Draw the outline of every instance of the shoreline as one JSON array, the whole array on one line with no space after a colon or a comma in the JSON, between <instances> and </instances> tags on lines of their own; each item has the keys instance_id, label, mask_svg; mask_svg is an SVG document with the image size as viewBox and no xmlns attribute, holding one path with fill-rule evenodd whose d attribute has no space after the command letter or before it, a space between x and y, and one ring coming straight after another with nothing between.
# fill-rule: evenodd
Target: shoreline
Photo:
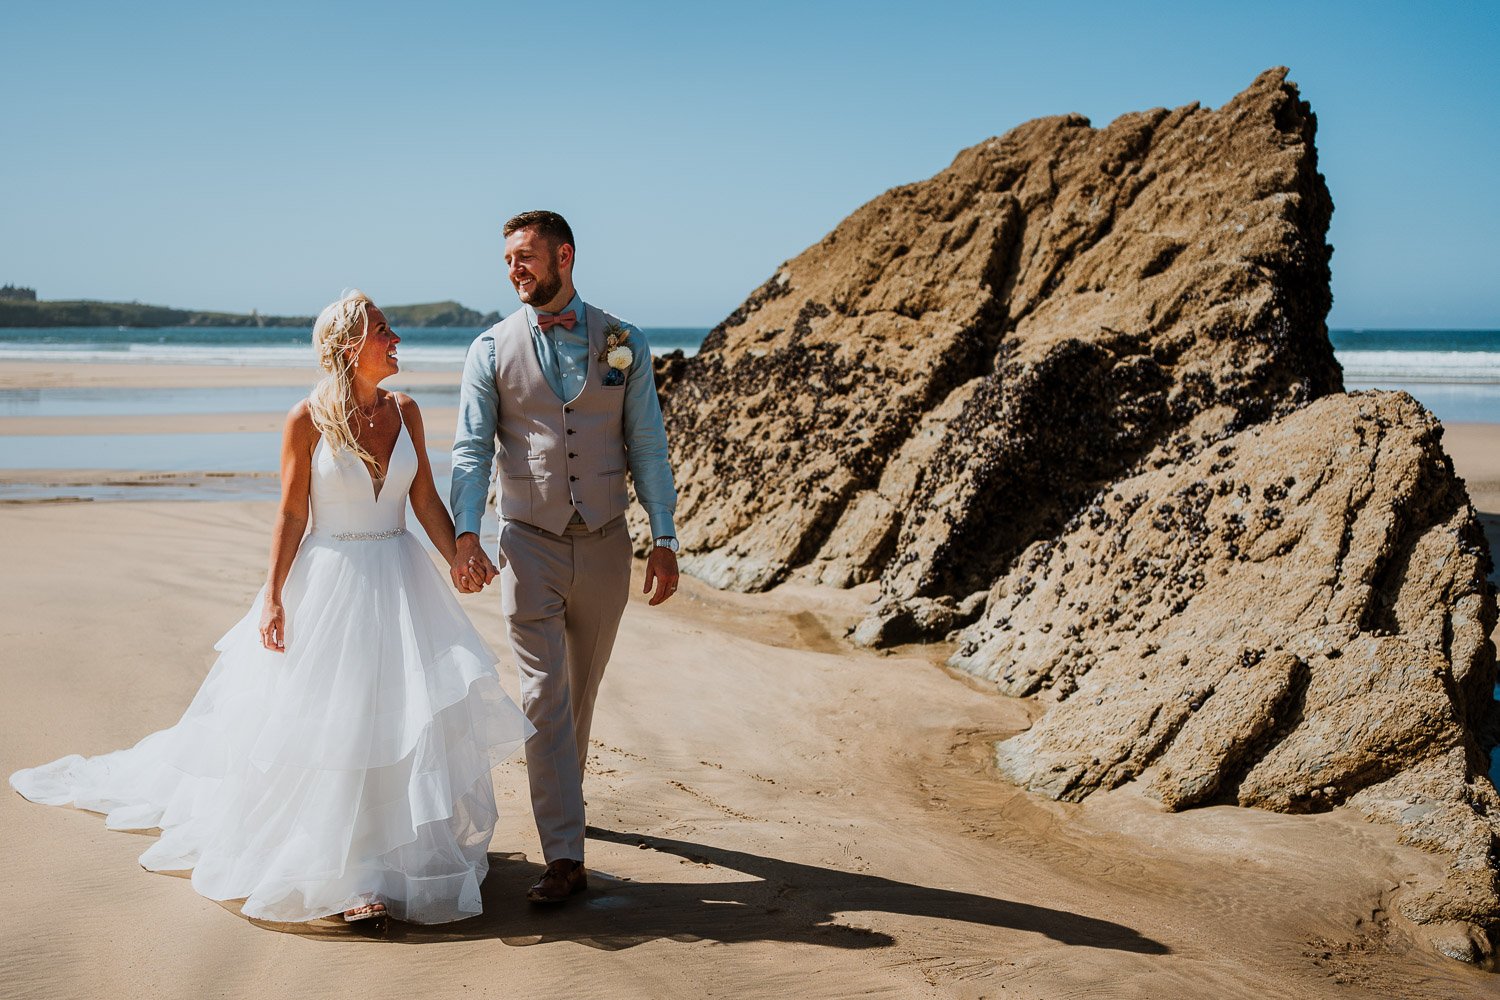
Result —
<instances>
[{"instance_id":1,"label":"shoreline","mask_svg":"<svg viewBox=\"0 0 1500 1000\"><path fill-rule=\"evenodd\" d=\"M1453 461L1457 474L1464 479L1472 502L1477 510L1493 516L1500 515L1500 424L1444 424L1443 447Z\"/></svg>"},{"instance_id":2,"label":"shoreline","mask_svg":"<svg viewBox=\"0 0 1500 1000\"><path fill-rule=\"evenodd\" d=\"M120 435L184 433L183 420L191 420L191 433L280 433L286 420L285 412L241 413L175 414L134 414L114 416L0 416L0 437L16 435L35 436ZM446 440L451 445L451 430L456 424L458 411L456 407L432 407L421 410L429 447Z\"/></svg>"}]
</instances>

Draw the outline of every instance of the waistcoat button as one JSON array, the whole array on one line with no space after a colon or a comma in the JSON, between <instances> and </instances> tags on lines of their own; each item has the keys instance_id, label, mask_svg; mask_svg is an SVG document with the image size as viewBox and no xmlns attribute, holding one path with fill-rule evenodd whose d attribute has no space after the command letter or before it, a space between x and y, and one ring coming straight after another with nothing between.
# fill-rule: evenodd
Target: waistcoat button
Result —
<instances>
[{"instance_id":1,"label":"waistcoat button","mask_svg":"<svg viewBox=\"0 0 1500 1000\"><path fill-rule=\"evenodd\" d=\"M570 476L570 481L574 482L578 481L578 477L576 476Z\"/></svg>"}]
</instances>

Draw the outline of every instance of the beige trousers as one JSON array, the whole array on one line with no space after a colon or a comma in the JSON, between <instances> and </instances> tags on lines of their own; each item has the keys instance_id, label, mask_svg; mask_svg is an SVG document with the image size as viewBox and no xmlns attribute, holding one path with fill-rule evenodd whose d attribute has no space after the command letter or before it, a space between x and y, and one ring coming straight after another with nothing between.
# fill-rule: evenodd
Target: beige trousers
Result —
<instances>
[{"instance_id":1,"label":"beige trousers","mask_svg":"<svg viewBox=\"0 0 1500 1000\"><path fill-rule=\"evenodd\" d=\"M628 597L632 550L625 518L621 517L593 533L579 522L559 536L521 521L502 521L499 538L501 600L519 669L522 708L537 730L525 746L533 811L545 861L584 858L585 813L582 784L594 703Z\"/></svg>"}]
</instances>

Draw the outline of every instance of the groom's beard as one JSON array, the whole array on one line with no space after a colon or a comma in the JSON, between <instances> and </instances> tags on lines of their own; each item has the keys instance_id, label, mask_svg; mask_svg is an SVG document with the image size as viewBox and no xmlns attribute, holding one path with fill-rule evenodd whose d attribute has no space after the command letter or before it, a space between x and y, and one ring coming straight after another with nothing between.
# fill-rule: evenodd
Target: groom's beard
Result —
<instances>
[{"instance_id":1,"label":"groom's beard","mask_svg":"<svg viewBox=\"0 0 1500 1000\"><path fill-rule=\"evenodd\" d=\"M535 284L529 292L523 293L518 289L518 296L522 302L535 307L539 307L551 302L560 292L562 288L562 282L555 260L551 273L545 276L533 273Z\"/></svg>"}]
</instances>

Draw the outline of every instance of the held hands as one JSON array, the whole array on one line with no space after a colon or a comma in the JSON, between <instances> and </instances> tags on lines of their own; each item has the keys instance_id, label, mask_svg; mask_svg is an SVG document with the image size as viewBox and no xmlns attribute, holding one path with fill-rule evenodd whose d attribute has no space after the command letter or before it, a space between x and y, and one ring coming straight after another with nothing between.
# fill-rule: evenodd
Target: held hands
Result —
<instances>
[{"instance_id":1,"label":"held hands","mask_svg":"<svg viewBox=\"0 0 1500 1000\"><path fill-rule=\"evenodd\" d=\"M679 574L676 555L671 549L664 546L654 546L648 556L643 593L651 593L654 585L655 591L648 602L650 606L656 606L668 600L675 592L678 586Z\"/></svg>"},{"instance_id":2,"label":"held hands","mask_svg":"<svg viewBox=\"0 0 1500 1000\"><path fill-rule=\"evenodd\" d=\"M450 574L457 590L462 593L478 593L498 575L498 570L481 546L477 534L467 532L457 537L455 557L450 567Z\"/></svg>"},{"instance_id":3,"label":"held hands","mask_svg":"<svg viewBox=\"0 0 1500 1000\"><path fill-rule=\"evenodd\" d=\"M263 646L274 652L285 652L285 612L280 602L267 598L264 603L259 632Z\"/></svg>"},{"instance_id":4,"label":"held hands","mask_svg":"<svg viewBox=\"0 0 1500 1000\"><path fill-rule=\"evenodd\" d=\"M483 550L475 533L466 533L457 539L455 557L450 567L450 574L456 589L463 593L478 593L498 576L498 569ZM643 593L651 593L649 604L654 607L668 600L678 589L679 577L676 555L669 548L657 546L652 549L647 562Z\"/></svg>"}]
</instances>

